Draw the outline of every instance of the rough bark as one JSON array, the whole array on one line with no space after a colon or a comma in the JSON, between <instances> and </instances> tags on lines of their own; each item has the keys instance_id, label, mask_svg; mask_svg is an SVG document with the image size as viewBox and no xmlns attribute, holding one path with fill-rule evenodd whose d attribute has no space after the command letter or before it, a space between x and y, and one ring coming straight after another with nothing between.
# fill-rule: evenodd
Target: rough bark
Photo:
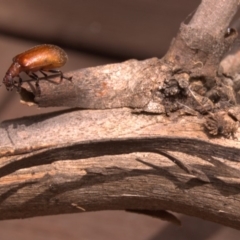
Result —
<instances>
[{"instance_id":1,"label":"rough bark","mask_svg":"<svg viewBox=\"0 0 240 240\"><path fill-rule=\"evenodd\" d=\"M43 215L112 209L126 209L155 216L154 211L168 210L179 212L220 223L224 225L240 229L240 219L239 208L240 194L239 190L240 154L238 123L239 118L237 100L231 77L226 74L227 70L222 66L219 71L220 61L238 35L234 30L227 31L227 26L236 12L239 1L204 0L189 23L181 25L178 35L173 41L167 54L160 60L155 58L142 61L131 60L124 63L79 70L68 74L73 76L73 82L64 81L60 84L54 84L49 81L40 81L41 94L37 96L34 82L24 81L21 92L22 101L42 107L55 106L77 107L77 109L3 122L0 131L0 208L1 214L0 219L22 218ZM170 217L164 213L160 217L177 223L176 219ZM234 139L223 138L231 135Z\"/></svg>"}]
</instances>

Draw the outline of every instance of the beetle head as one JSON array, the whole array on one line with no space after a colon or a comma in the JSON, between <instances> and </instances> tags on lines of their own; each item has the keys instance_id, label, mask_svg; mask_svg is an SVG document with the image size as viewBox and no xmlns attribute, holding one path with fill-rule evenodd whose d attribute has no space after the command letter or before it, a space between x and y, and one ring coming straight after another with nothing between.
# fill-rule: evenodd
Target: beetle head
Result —
<instances>
[{"instance_id":1,"label":"beetle head","mask_svg":"<svg viewBox=\"0 0 240 240\"><path fill-rule=\"evenodd\" d=\"M12 89L13 89L14 84L12 75L7 73L6 73L5 77L3 79L3 84L5 84L5 85L7 89L7 90Z\"/></svg>"}]
</instances>

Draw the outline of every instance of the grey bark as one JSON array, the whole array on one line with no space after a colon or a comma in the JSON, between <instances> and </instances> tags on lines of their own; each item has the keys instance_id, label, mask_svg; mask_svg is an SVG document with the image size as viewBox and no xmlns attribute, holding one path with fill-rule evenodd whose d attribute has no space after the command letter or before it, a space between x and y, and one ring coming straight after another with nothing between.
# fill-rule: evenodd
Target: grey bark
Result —
<instances>
[{"instance_id":1,"label":"grey bark","mask_svg":"<svg viewBox=\"0 0 240 240\"><path fill-rule=\"evenodd\" d=\"M47 81L40 81L41 95L36 94L34 82L23 82L21 94L22 100L30 104L36 104L41 107L58 106L77 107L78 109L64 111L38 116L7 121L1 124L0 135L0 219L22 218L43 215L112 209L124 209L156 216L155 211L169 210L202 218L235 228L240 229L239 203L240 199L239 185L240 157L239 133L237 127L238 113L232 111L237 107L235 93L231 84L222 84L230 81L225 68L222 72L218 69L221 60L236 38L237 33L226 29L238 6L239 1L205 0L199 7L189 24L182 24L179 33L172 43L166 56L160 60L155 58L142 61L131 60L123 63L79 70L66 74L73 77L73 83L65 81L57 85ZM159 217L178 223L176 219L163 212ZM230 135L234 135L234 139L226 139Z\"/></svg>"}]
</instances>

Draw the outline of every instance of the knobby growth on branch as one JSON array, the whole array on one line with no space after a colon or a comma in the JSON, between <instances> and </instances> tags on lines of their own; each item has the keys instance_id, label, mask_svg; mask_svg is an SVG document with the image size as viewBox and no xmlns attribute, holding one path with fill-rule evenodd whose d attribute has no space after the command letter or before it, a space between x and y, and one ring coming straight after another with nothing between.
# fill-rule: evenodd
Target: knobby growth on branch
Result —
<instances>
[{"instance_id":1,"label":"knobby growth on branch","mask_svg":"<svg viewBox=\"0 0 240 240\"><path fill-rule=\"evenodd\" d=\"M122 209L161 218L176 223L180 223L168 210L198 217L240 229L239 203L240 199L239 178L240 145L238 140L239 102L238 64L237 53L224 57L238 36L235 29L227 29L238 8L239 1L203 0L190 21L182 24L166 55L161 59L154 58L143 61L131 60L122 63L77 70L70 73L73 77L73 82L64 81L59 85L46 81L40 81L41 95L37 94L33 82L24 82L20 94L22 101L30 105L35 104L40 107L63 106L72 109L48 114L7 121L1 124L0 135L0 202L1 219L11 219L53 214L114 209Z\"/></svg>"}]
</instances>

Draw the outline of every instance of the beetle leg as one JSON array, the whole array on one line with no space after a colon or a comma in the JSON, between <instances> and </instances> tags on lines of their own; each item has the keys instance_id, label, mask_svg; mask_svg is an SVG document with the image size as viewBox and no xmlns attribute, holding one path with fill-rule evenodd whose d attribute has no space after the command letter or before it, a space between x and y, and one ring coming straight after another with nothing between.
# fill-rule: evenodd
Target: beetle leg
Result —
<instances>
[{"instance_id":1,"label":"beetle leg","mask_svg":"<svg viewBox=\"0 0 240 240\"><path fill-rule=\"evenodd\" d=\"M71 82L72 81L72 77L73 76L69 77L64 76L61 70L55 70L57 69L53 70L47 70L47 72L55 73L59 73L61 78L60 79L59 85L62 81L62 79L65 79Z\"/></svg>"},{"instance_id":2,"label":"beetle leg","mask_svg":"<svg viewBox=\"0 0 240 240\"><path fill-rule=\"evenodd\" d=\"M35 83L37 95L40 96L41 94L41 89L40 88L38 75L34 73L32 73L33 78L37 79L36 80L36 83Z\"/></svg>"},{"instance_id":3,"label":"beetle leg","mask_svg":"<svg viewBox=\"0 0 240 240\"><path fill-rule=\"evenodd\" d=\"M61 79L59 82L55 82L55 81L49 79L51 78L56 75L48 75L42 70L39 71L44 75L45 79L51 83L58 85L59 84L63 81Z\"/></svg>"},{"instance_id":4,"label":"beetle leg","mask_svg":"<svg viewBox=\"0 0 240 240\"><path fill-rule=\"evenodd\" d=\"M30 75L27 71L26 73L27 75L33 79L36 80L35 87L36 85L36 92L39 97L41 95L41 91L39 83L39 79L38 75L32 72Z\"/></svg>"},{"instance_id":5,"label":"beetle leg","mask_svg":"<svg viewBox=\"0 0 240 240\"><path fill-rule=\"evenodd\" d=\"M19 76L17 77L19 78L18 85L15 87L17 88L17 92L20 92L21 90L21 86L23 81L21 77Z\"/></svg>"},{"instance_id":6,"label":"beetle leg","mask_svg":"<svg viewBox=\"0 0 240 240\"><path fill-rule=\"evenodd\" d=\"M70 77L65 77L62 72L61 70L47 70L50 72L55 73L59 73L61 77L61 81L63 79L69 80L67 81L72 81L72 76Z\"/></svg>"},{"instance_id":7,"label":"beetle leg","mask_svg":"<svg viewBox=\"0 0 240 240\"><path fill-rule=\"evenodd\" d=\"M41 91L39 83L39 81L35 81L37 82L35 83L37 95L40 96L41 95Z\"/></svg>"},{"instance_id":8,"label":"beetle leg","mask_svg":"<svg viewBox=\"0 0 240 240\"><path fill-rule=\"evenodd\" d=\"M27 73L28 76L36 80L40 79L39 78L38 75L32 72L31 74Z\"/></svg>"},{"instance_id":9,"label":"beetle leg","mask_svg":"<svg viewBox=\"0 0 240 240\"><path fill-rule=\"evenodd\" d=\"M50 83L57 84L57 85L61 83L61 81L56 83L56 82L49 79L52 78L54 76L55 78L55 75L47 75L43 70L39 70L44 76L46 80L50 82Z\"/></svg>"},{"instance_id":10,"label":"beetle leg","mask_svg":"<svg viewBox=\"0 0 240 240\"><path fill-rule=\"evenodd\" d=\"M46 78L46 80L49 76L41 70L40 71Z\"/></svg>"},{"instance_id":11,"label":"beetle leg","mask_svg":"<svg viewBox=\"0 0 240 240\"><path fill-rule=\"evenodd\" d=\"M17 92L18 90L18 86L15 85L16 82L13 78L11 81L11 85L8 89L7 87L8 92L10 90L11 91L15 88L13 87L17 88ZM19 76L18 75L18 77L19 77ZM19 82L18 83L19 85Z\"/></svg>"}]
</instances>

